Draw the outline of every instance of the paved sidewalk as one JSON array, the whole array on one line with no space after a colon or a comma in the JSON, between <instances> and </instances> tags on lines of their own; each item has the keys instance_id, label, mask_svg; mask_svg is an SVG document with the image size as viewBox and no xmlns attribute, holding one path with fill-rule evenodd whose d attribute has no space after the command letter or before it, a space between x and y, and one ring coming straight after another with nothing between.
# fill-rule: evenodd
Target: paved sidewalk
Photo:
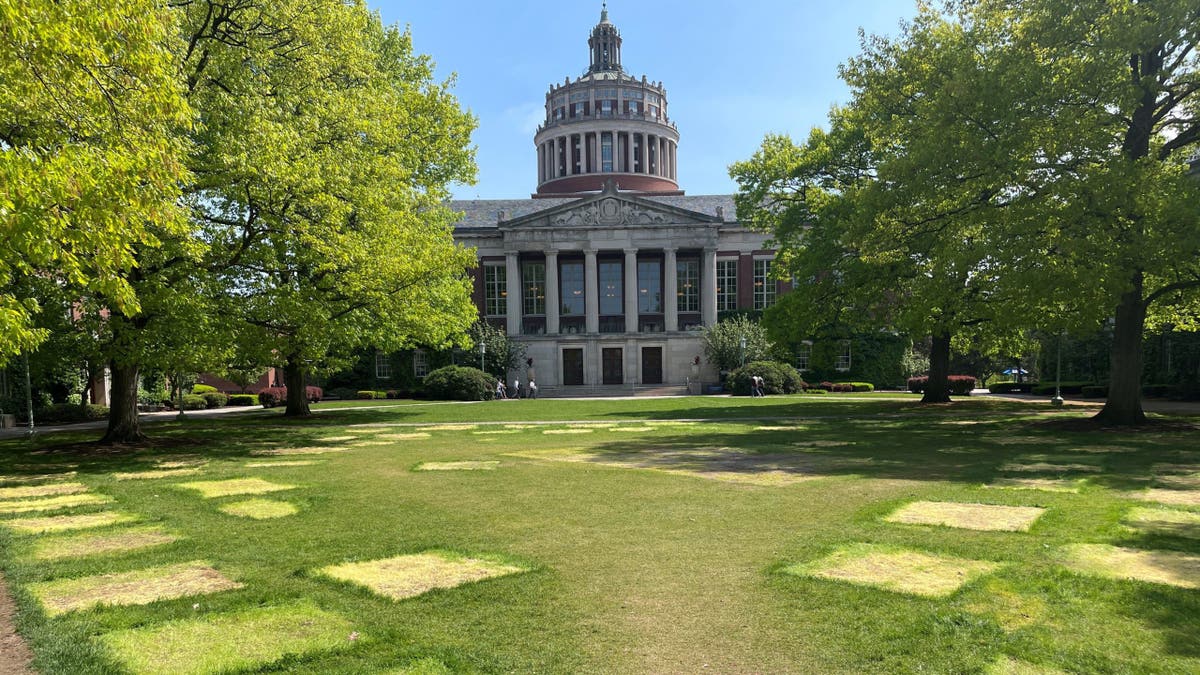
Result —
<instances>
[{"instance_id":1,"label":"paved sidewalk","mask_svg":"<svg viewBox=\"0 0 1200 675\"><path fill-rule=\"evenodd\" d=\"M187 419L230 414L241 414L262 413L267 412L260 406L237 406L191 411L186 411L185 415ZM107 420L102 420L80 423L39 426L35 415L35 429L38 434L54 432L67 431L101 430L107 428ZM139 414L139 422L148 423L168 421L175 421L178 416L178 411L161 411L163 412L145 413ZM27 427L22 426L17 428L7 429L0 429L0 440L23 437L27 434Z\"/></svg>"}]
</instances>

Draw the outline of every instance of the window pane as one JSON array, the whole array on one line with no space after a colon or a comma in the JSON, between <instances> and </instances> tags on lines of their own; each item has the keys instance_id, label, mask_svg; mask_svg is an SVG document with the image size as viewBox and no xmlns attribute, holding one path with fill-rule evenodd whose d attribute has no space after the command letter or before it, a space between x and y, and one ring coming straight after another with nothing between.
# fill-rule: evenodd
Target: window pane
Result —
<instances>
[{"instance_id":1,"label":"window pane","mask_svg":"<svg viewBox=\"0 0 1200 675\"><path fill-rule=\"evenodd\" d=\"M545 264L538 262L528 262L523 264L523 310L525 315L545 315Z\"/></svg>"},{"instance_id":2,"label":"window pane","mask_svg":"<svg viewBox=\"0 0 1200 675\"><path fill-rule=\"evenodd\" d=\"M561 304L561 312L562 316L583 315L585 310L584 283L584 266L582 262L566 262L561 264L560 270Z\"/></svg>"},{"instance_id":3,"label":"window pane","mask_svg":"<svg viewBox=\"0 0 1200 675\"><path fill-rule=\"evenodd\" d=\"M506 285L506 267L502 265L484 265L485 311L488 316L504 316L506 312L506 298L507 294Z\"/></svg>"},{"instance_id":4,"label":"window pane","mask_svg":"<svg viewBox=\"0 0 1200 675\"><path fill-rule=\"evenodd\" d=\"M599 286L599 314L604 315L623 315L623 265L619 262L600 262L598 266Z\"/></svg>"},{"instance_id":5,"label":"window pane","mask_svg":"<svg viewBox=\"0 0 1200 675\"><path fill-rule=\"evenodd\" d=\"M717 311L728 311L737 309L737 260L719 260L717 264Z\"/></svg>"},{"instance_id":6,"label":"window pane","mask_svg":"<svg viewBox=\"0 0 1200 675\"><path fill-rule=\"evenodd\" d=\"M640 261L638 265L638 313L662 313L662 296L661 263L657 261Z\"/></svg>"},{"instance_id":7,"label":"window pane","mask_svg":"<svg viewBox=\"0 0 1200 675\"><path fill-rule=\"evenodd\" d=\"M772 260L754 260L754 309L766 309L774 304L776 295L776 282L771 276Z\"/></svg>"},{"instance_id":8,"label":"window pane","mask_svg":"<svg viewBox=\"0 0 1200 675\"><path fill-rule=\"evenodd\" d=\"M677 280L678 312L699 312L699 260L679 260L677 264Z\"/></svg>"}]
</instances>

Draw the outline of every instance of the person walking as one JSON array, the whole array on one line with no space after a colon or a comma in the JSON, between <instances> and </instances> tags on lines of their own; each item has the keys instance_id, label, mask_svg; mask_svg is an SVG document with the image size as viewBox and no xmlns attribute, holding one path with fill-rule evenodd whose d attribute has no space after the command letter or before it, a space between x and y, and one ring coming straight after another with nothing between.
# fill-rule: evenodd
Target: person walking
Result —
<instances>
[{"instance_id":1,"label":"person walking","mask_svg":"<svg viewBox=\"0 0 1200 675\"><path fill-rule=\"evenodd\" d=\"M535 382L531 379L528 383L528 398L533 399L537 399L537 386Z\"/></svg>"},{"instance_id":2,"label":"person walking","mask_svg":"<svg viewBox=\"0 0 1200 675\"><path fill-rule=\"evenodd\" d=\"M506 389L504 382L499 378L496 383L495 397L498 401L507 398L507 394Z\"/></svg>"},{"instance_id":3,"label":"person walking","mask_svg":"<svg viewBox=\"0 0 1200 675\"><path fill-rule=\"evenodd\" d=\"M517 399L521 398L521 388L519 378L514 378L513 384L511 392L511 397Z\"/></svg>"}]
</instances>

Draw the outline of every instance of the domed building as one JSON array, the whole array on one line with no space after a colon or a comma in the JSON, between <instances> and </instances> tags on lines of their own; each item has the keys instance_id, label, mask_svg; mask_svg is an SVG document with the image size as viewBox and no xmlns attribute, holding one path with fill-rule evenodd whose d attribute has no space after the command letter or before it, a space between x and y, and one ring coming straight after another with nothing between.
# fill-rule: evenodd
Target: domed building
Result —
<instances>
[{"instance_id":1,"label":"domed building","mask_svg":"<svg viewBox=\"0 0 1200 675\"><path fill-rule=\"evenodd\" d=\"M624 72L622 36L605 9L588 37L588 68L580 77L549 88L546 94L546 118L534 137L537 189L529 199L453 201L450 207L465 214L455 228L455 240L478 251L474 298L482 318L526 345L532 369L510 374L508 380L535 378L542 395L616 394L645 389L698 392L719 379L716 368L704 360L700 328L715 324L722 312L765 309L790 287L771 278L774 251L765 248L766 235L736 223L732 195L686 196L677 183L677 149L681 135L668 115L667 92L663 84Z\"/></svg>"}]
</instances>

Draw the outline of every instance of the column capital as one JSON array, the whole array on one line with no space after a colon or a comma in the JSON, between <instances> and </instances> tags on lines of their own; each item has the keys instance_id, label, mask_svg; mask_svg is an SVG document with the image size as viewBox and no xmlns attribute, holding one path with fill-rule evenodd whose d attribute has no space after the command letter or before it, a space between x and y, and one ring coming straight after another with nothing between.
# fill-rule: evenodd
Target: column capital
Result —
<instances>
[{"instance_id":1,"label":"column capital","mask_svg":"<svg viewBox=\"0 0 1200 675\"><path fill-rule=\"evenodd\" d=\"M672 246L668 247L663 247L662 249L664 253L675 253L678 251L678 247Z\"/></svg>"},{"instance_id":2,"label":"column capital","mask_svg":"<svg viewBox=\"0 0 1200 675\"><path fill-rule=\"evenodd\" d=\"M597 253L599 249L589 247L582 249L585 255L585 256L594 257Z\"/></svg>"},{"instance_id":3,"label":"column capital","mask_svg":"<svg viewBox=\"0 0 1200 675\"><path fill-rule=\"evenodd\" d=\"M635 247L626 247L628 248L623 248L623 252L627 255L635 255L638 253L639 249Z\"/></svg>"}]
</instances>

